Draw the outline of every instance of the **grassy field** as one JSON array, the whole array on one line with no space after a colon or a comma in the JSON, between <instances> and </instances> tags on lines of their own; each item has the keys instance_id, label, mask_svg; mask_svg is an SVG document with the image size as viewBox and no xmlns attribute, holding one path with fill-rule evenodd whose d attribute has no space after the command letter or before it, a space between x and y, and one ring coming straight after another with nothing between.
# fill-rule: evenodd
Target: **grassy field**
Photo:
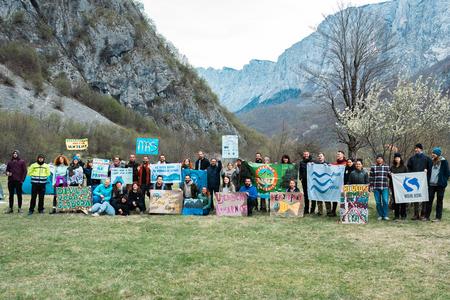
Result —
<instances>
[{"instance_id":1,"label":"grassy field","mask_svg":"<svg viewBox=\"0 0 450 300\"><path fill-rule=\"evenodd\" d=\"M0 214L0 299L34 299L51 298L55 299L184 298L258 298L371 299L450 299L450 236L449 199L447 194L443 222L439 223L406 221L401 223L376 221L374 202L371 198L369 225L338 225L335 219L323 217L307 217L300 219L276 219L260 214L250 218L234 218L167 216L94 217L79 214L37 215ZM24 209L28 209L29 201L26 195ZM48 209L51 203L48 197L45 204ZM6 204L1 204L0 211L6 210Z\"/></svg>"}]
</instances>

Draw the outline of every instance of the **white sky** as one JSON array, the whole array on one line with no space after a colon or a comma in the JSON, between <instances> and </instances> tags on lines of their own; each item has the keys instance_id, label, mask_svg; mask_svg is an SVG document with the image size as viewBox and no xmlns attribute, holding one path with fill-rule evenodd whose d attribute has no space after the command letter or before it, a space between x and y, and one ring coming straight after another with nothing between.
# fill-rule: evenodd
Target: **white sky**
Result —
<instances>
[{"instance_id":1,"label":"white sky","mask_svg":"<svg viewBox=\"0 0 450 300\"><path fill-rule=\"evenodd\" d=\"M175 45L181 53L187 56L191 64L196 67L211 67L220 68L224 66L239 69L251 59L262 59L276 61L283 51L312 32L314 27L320 23L325 15L336 12L338 2L333 0L190 0L141 0L149 17L154 21L159 32ZM371 3L384 2L381 0L351 0L352 5L362 5Z\"/></svg>"}]
</instances>

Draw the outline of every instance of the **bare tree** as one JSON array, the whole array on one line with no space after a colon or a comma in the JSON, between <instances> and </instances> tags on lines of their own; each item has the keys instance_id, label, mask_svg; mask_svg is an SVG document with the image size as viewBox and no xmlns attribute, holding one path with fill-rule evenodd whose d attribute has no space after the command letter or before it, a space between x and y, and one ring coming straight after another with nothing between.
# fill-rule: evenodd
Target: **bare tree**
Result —
<instances>
[{"instance_id":1,"label":"bare tree","mask_svg":"<svg viewBox=\"0 0 450 300\"><path fill-rule=\"evenodd\" d=\"M364 8L346 7L340 3L338 12L334 15L327 17L323 24L317 30L321 46L325 52L325 58L322 70L306 68L307 72L320 91L319 97L329 103L339 125L343 122L340 112L344 110L353 110L356 106L362 107L369 92L375 83L382 84L387 83L385 79L393 77L388 75L395 61L390 52L395 46L394 37L387 28L382 17L371 12ZM350 158L355 156L357 151L365 146L363 141L349 131L343 130L338 130L338 136L341 142L347 145Z\"/></svg>"}]
</instances>

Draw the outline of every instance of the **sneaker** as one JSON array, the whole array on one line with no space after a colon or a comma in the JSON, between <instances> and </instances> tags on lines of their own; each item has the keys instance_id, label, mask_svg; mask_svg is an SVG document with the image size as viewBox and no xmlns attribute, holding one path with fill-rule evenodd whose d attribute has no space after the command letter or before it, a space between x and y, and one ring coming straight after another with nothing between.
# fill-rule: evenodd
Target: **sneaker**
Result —
<instances>
[{"instance_id":1,"label":"sneaker","mask_svg":"<svg viewBox=\"0 0 450 300\"><path fill-rule=\"evenodd\" d=\"M387 221L391 219L389 217L385 217L385 218L383 219Z\"/></svg>"},{"instance_id":2,"label":"sneaker","mask_svg":"<svg viewBox=\"0 0 450 300\"><path fill-rule=\"evenodd\" d=\"M434 219L433 218L432 222L441 222L441 219L436 219L438 218Z\"/></svg>"},{"instance_id":3,"label":"sneaker","mask_svg":"<svg viewBox=\"0 0 450 300\"><path fill-rule=\"evenodd\" d=\"M13 209L12 208L8 208L5 212L5 214L12 214L13 213Z\"/></svg>"},{"instance_id":4,"label":"sneaker","mask_svg":"<svg viewBox=\"0 0 450 300\"><path fill-rule=\"evenodd\" d=\"M381 217L378 217L377 220L380 221L384 218Z\"/></svg>"},{"instance_id":5,"label":"sneaker","mask_svg":"<svg viewBox=\"0 0 450 300\"><path fill-rule=\"evenodd\" d=\"M80 211L86 215L88 215L89 212L88 211L85 207L81 207L83 208L80 208Z\"/></svg>"},{"instance_id":6,"label":"sneaker","mask_svg":"<svg viewBox=\"0 0 450 300\"><path fill-rule=\"evenodd\" d=\"M20 207L18 210L19 215L20 214L24 213L23 212L23 211Z\"/></svg>"},{"instance_id":7,"label":"sneaker","mask_svg":"<svg viewBox=\"0 0 450 300\"><path fill-rule=\"evenodd\" d=\"M93 213L92 216L94 217L96 217L101 216L97 213Z\"/></svg>"},{"instance_id":8,"label":"sneaker","mask_svg":"<svg viewBox=\"0 0 450 300\"><path fill-rule=\"evenodd\" d=\"M28 213L28 217L29 216L33 215L34 212L33 211L29 211Z\"/></svg>"},{"instance_id":9,"label":"sneaker","mask_svg":"<svg viewBox=\"0 0 450 300\"><path fill-rule=\"evenodd\" d=\"M49 214L56 214L56 208L53 208L50 212Z\"/></svg>"}]
</instances>

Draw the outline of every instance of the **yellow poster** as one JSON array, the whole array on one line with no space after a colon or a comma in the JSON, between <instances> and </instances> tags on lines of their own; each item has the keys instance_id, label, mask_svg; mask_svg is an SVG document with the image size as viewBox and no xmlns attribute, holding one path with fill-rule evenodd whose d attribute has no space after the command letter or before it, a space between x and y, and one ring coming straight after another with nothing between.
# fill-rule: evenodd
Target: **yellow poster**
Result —
<instances>
[{"instance_id":1,"label":"yellow poster","mask_svg":"<svg viewBox=\"0 0 450 300\"><path fill-rule=\"evenodd\" d=\"M67 150L76 150L74 151L81 150L87 150L88 146L88 139L86 138L84 139L66 139L66 146Z\"/></svg>"}]
</instances>

